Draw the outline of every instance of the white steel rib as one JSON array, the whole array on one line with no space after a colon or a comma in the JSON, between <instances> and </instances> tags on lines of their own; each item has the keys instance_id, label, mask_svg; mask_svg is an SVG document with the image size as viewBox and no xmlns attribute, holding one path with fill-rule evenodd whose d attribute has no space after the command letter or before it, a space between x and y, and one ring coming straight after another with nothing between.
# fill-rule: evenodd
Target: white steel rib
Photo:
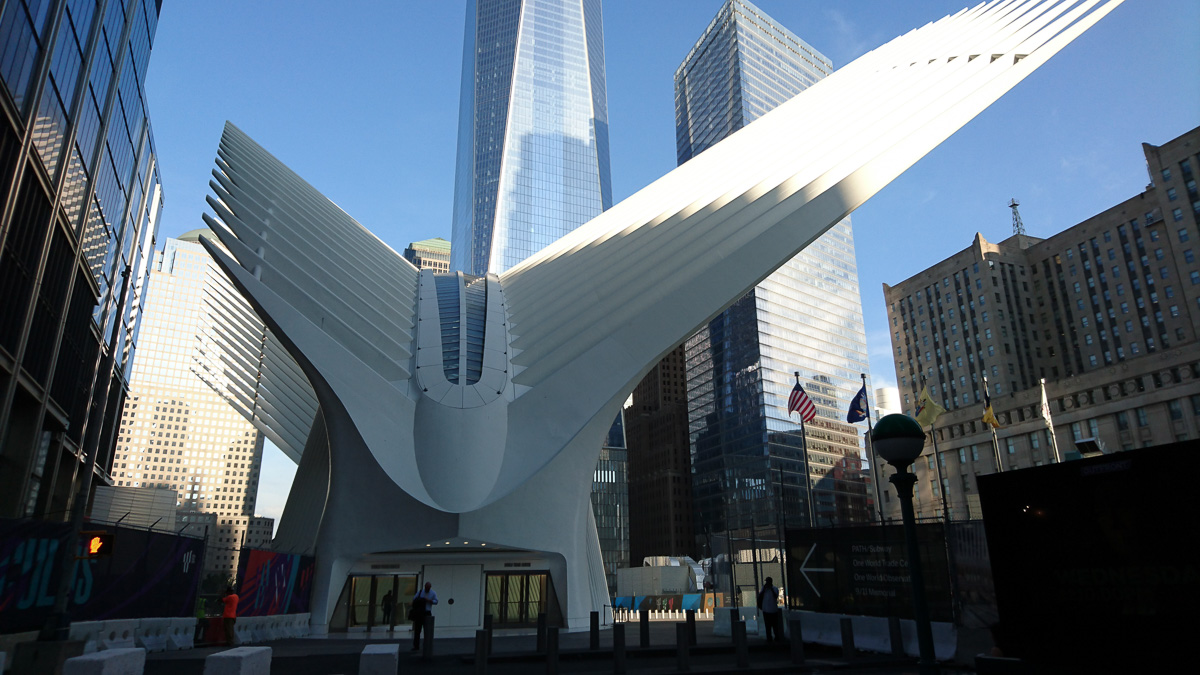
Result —
<instances>
[{"instance_id":1,"label":"white steel rib","mask_svg":"<svg viewBox=\"0 0 1200 675\"><path fill-rule=\"evenodd\" d=\"M268 338L256 352L252 320L234 310L214 332L229 349L221 367L245 372L229 390L248 412L262 371L270 395L254 413L296 452L307 407L296 383L305 378L319 403L276 542L279 549L317 553L313 624L327 622L350 564L373 552L419 550L444 536L544 554L568 628L586 625L589 611L603 609L607 595L588 490L602 437L628 392L659 358L873 195L1118 5L1121 0L997 0L919 28L863 56L510 270L483 280L420 272L230 123L222 137L207 221L233 256L201 240L266 325ZM281 346L294 360L275 358Z\"/></svg>"}]
</instances>

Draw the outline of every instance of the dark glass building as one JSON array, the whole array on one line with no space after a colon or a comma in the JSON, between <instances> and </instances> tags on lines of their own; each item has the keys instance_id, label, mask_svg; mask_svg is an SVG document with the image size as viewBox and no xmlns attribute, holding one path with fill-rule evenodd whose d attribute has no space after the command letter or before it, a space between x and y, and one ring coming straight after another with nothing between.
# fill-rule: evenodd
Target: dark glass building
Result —
<instances>
[{"instance_id":1,"label":"dark glass building","mask_svg":"<svg viewBox=\"0 0 1200 675\"><path fill-rule=\"evenodd\" d=\"M110 486L114 433L127 391L162 200L162 194L143 86L160 8L154 0L6 0L0 7L0 209L0 517L66 518L86 461L84 451L99 433L96 469L90 480Z\"/></svg>"},{"instance_id":2,"label":"dark glass building","mask_svg":"<svg viewBox=\"0 0 1200 675\"><path fill-rule=\"evenodd\" d=\"M867 372L867 352L850 221L846 219L833 227L685 343L693 486L698 534L758 527L847 524L868 520L870 503L862 462L861 430L843 421L849 404L861 385L860 374ZM829 60L747 1L728 0L675 73L675 89L678 161L684 163L828 75L833 69ZM794 382L793 371L798 371L819 416L807 425L808 473L806 477L800 421L787 413L787 399ZM812 485L814 513L809 517L808 485Z\"/></svg>"},{"instance_id":3,"label":"dark glass building","mask_svg":"<svg viewBox=\"0 0 1200 675\"><path fill-rule=\"evenodd\" d=\"M610 595L615 596L616 590L617 568L629 567L630 559L628 476L627 450L622 416L618 415L608 434L602 447L594 476L591 499Z\"/></svg>"}]
</instances>

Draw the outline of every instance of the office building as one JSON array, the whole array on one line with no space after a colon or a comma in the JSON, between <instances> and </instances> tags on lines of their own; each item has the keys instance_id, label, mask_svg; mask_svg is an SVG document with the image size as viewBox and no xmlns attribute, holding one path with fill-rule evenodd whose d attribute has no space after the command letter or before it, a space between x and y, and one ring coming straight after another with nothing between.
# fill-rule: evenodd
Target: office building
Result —
<instances>
[{"instance_id":1,"label":"office building","mask_svg":"<svg viewBox=\"0 0 1200 675\"><path fill-rule=\"evenodd\" d=\"M419 575L461 602L435 607L438 626L471 632L482 626L485 609L514 608L496 622L522 624L544 611L550 624L581 631L593 612L608 612L609 597L590 495L598 452L628 394L657 361L889 182L885 167L909 166L1081 33L1060 25L1029 31L1027 58L990 60L987 68L960 70L958 58L929 56L950 35L972 35L965 48L985 54L1002 48L1042 6L1032 4L998 16L989 11L960 14L913 31L833 74L819 88L834 101L861 101L852 120L802 94L505 272L478 279L418 270L230 123L224 131L207 222L230 253L201 237L202 244L305 372L319 403L274 545L277 549L315 555L311 629L320 634L338 626L340 602L356 589L405 588ZM251 182L263 196L283 195L270 215L237 186ZM929 96L917 83L978 92L975 97ZM1063 23L1085 28L1106 9L1070 15ZM815 179L836 169L857 178L833 183Z\"/></svg>"},{"instance_id":2,"label":"office building","mask_svg":"<svg viewBox=\"0 0 1200 675\"><path fill-rule=\"evenodd\" d=\"M163 197L143 85L157 25L159 3L148 0L113 2L8 0L0 5L0 250L0 516L66 520L84 475L96 486L111 484L112 449L116 424L125 399L138 338L151 255ZM95 471L87 475L87 453L97 447Z\"/></svg>"},{"instance_id":3,"label":"office building","mask_svg":"<svg viewBox=\"0 0 1200 675\"><path fill-rule=\"evenodd\" d=\"M1194 129L1160 146L1143 144L1150 184L1142 193L1046 239L1018 233L996 244L977 234L968 248L896 285L884 287L902 408L911 415L923 385L949 412L937 420L938 454L929 445L917 463L919 512L927 516L977 517L976 475L1039 465L1097 451L1113 452L1195 438L1200 431L1200 361L1197 337L1200 332L1200 232L1196 231L1200 202L1195 180L1200 164L1200 129ZM984 376L988 380L993 406L1000 424L995 444L982 418ZM1052 439L1040 411L1043 377L1054 428ZM884 484L885 511L899 517L894 489Z\"/></svg>"},{"instance_id":4,"label":"office building","mask_svg":"<svg viewBox=\"0 0 1200 675\"><path fill-rule=\"evenodd\" d=\"M428 269L438 272L449 272L450 258L450 242L440 238L434 238L411 243L404 251L403 257L419 269Z\"/></svg>"},{"instance_id":5,"label":"office building","mask_svg":"<svg viewBox=\"0 0 1200 675\"><path fill-rule=\"evenodd\" d=\"M207 555L206 572L232 573L237 567L238 549L254 519L264 436L201 377L200 355L220 348L205 336L211 319L205 309L205 297L233 292L227 281L197 240L213 236L209 230L194 230L176 238L167 238L163 251L156 251L144 313L139 354L133 368L129 396L123 407L112 472L116 487L171 489L179 495L179 518L191 523L197 513L213 514L215 521L208 534L211 555ZM265 541L251 540L250 545L263 546L269 539Z\"/></svg>"},{"instance_id":6,"label":"office building","mask_svg":"<svg viewBox=\"0 0 1200 675\"><path fill-rule=\"evenodd\" d=\"M867 521L871 500L862 473L861 429L844 421L847 408L862 384L860 376L869 369L851 226L848 217L820 236L685 343L693 488L697 522L715 532L759 526L776 527L782 517L789 524L844 525ZM675 89L678 162L685 163L822 79L834 70L829 60L748 1L727 0L675 73ZM788 414L787 403L796 371L818 410L818 417L807 425L807 480L799 420ZM808 485L812 485L815 513L809 518Z\"/></svg>"},{"instance_id":7,"label":"office building","mask_svg":"<svg viewBox=\"0 0 1200 675\"><path fill-rule=\"evenodd\" d=\"M601 0L469 0L463 59L450 269L470 274L502 273L607 209L612 203Z\"/></svg>"},{"instance_id":8,"label":"office building","mask_svg":"<svg viewBox=\"0 0 1200 675\"><path fill-rule=\"evenodd\" d=\"M687 410L684 348L679 346L657 364L633 391L631 405L625 409L628 443L630 560L638 566L648 556L694 556L698 553L693 523L693 508Z\"/></svg>"}]
</instances>

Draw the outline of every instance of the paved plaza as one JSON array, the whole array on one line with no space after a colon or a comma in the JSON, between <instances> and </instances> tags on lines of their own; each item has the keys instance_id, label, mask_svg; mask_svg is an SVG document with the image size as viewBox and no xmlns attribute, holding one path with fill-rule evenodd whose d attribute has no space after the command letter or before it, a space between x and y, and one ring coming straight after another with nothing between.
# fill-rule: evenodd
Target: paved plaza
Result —
<instances>
[{"instance_id":1,"label":"paved plaza","mask_svg":"<svg viewBox=\"0 0 1200 675\"><path fill-rule=\"evenodd\" d=\"M476 673L474 638L436 638L432 660L423 660L418 652L410 652L411 640L407 631L399 631L387 639L378 634L337 634L329 637L280 640L264 644L272 648L272 674L304 675L353 674L358 672L358 657L365 645L397 641L401 646L400 673ZM806 644L806 662L798 667L792 663L789 645L767 644L760 636L748 635L748 667L739 669L731 638L712 635L712 622L697 622L697 645L691 648L687 673L741 673L829 672L848 673L917 673L915 660L859 652L854 659L846 659L838 648ZM678 673L675 643L676 622L652 622L650 647L641 649L638 623L626 623L627 669L633 673ZM498 631L493 637L493 651L486 673L508 674L548 672L545 656L537 653L537 637L532 631ZM614 673L611 628L600 632L600 650L589 650L589 632L559 633L558 673ZM150 675L200 675L205 657L226 647L203 647L192 650L149 654L145 674ZM943 667L943 673L971 673L969 669Z\"/></svg>"}]
</instances>

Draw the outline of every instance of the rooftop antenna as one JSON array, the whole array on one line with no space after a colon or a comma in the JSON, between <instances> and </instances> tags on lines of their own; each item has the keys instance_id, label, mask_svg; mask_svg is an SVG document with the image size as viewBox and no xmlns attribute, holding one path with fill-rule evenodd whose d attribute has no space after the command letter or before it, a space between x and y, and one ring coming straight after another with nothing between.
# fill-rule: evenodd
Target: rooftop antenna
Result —
<instances>
[{"instance_id":1,"label":"rooftop antenna","mask_svg":"<svg viewBox=\"0 0 1200 675\"><path fill-rule=\"evenodd\" d=\"M1025 235L1026 233L1018 209L1019 203L1014 197L1010 202L1009 206L1012 211L1013 221L1013 235Z\"/></svg>"}]
</instances>

